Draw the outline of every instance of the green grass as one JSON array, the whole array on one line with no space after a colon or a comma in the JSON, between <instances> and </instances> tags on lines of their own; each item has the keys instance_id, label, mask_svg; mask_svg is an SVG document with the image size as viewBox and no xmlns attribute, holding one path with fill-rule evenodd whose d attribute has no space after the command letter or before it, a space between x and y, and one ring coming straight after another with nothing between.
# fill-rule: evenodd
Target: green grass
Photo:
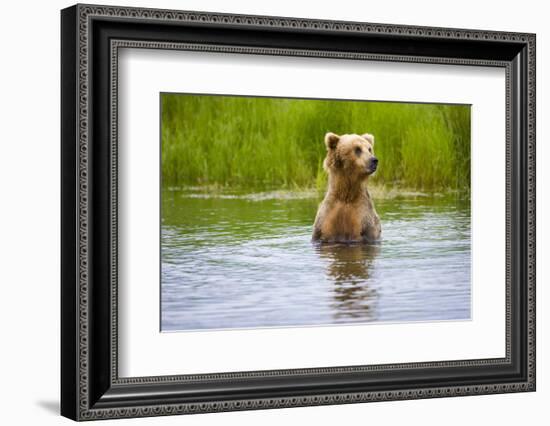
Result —
<instances>
[{"instance_id":1,"label":"green grass","mask_svg":"<svg viewBox=\"0 0 550 426\"><path fill-rule=\"evenodd\" d=\"M266 186L324 188L327 179L322 164L326 151L323 139L328 130L339 134L371 132L376 138L375 151L381 163L371 182L391 188L402 187L420 189L428 191L449 189L470 191L470 107L453 105L263 98L172 94L162 94L162 183L167 186L208 185L251 187Z\"/></svg>"}]
</instances>

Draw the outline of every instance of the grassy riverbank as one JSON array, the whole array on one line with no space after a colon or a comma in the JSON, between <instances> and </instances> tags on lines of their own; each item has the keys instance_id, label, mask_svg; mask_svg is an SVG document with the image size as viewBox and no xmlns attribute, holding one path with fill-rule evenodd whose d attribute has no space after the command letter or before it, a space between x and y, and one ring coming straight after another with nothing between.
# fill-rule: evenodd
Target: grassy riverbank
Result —
<instances>
[{"instance_id":1,"label":"grassy riverbank","mask_svg":"<svg viewBox=\"0 0 550 426\"><path fill-rule=\"evenodd\" d=\"M428 191L450 190L470 191L470 106L339 101L163 94L161 98L162 108L162 176L164 185L236 185L241 187L278 186L285 188L324 188L327 177L321 166L326 152L322 137L328 130L337 133L373 133L376 139L375 151L381 165L373 179L373 184L389 188L405 187Z\"/></svg>"}]
</instances>

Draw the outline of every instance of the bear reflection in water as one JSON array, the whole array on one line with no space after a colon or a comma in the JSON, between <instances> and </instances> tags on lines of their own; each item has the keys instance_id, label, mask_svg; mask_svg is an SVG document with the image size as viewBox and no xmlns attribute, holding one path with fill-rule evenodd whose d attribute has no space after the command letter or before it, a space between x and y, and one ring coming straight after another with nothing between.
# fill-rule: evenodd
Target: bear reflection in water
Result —
<instances>
[{"instance_id":1,"label":"bear reflection in water","mask_svg":"<svg viewBox=\"0 0 550 426\"><path fill-rule=\"evenodd\" d=\"M322 243L314 245L321 258L326 261L326 276L334 285L333 291L335 319L350 318L364 318L368 320L375 319L375 308L377 296L376 291L369 287L369 278L372 274L375 260L380 251L380 244L354 244Z\"/></svg>"}]
</instances>

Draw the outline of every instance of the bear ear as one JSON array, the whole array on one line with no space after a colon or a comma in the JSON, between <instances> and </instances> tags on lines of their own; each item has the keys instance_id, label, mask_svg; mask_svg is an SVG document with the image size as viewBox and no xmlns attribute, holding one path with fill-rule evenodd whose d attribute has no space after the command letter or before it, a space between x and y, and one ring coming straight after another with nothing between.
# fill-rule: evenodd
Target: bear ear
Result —
<instances>
[{"instance_id":1,"label":"bear ear","mask_svg":"<svg viewBox=\"0 0 550 426\"><path fill-rule=\"evenodd\" d=\"M327 149L335 149L341 137L331 132L327 132L325 136L325 142Z\"/></svg>"},{"instance_id":2,"label":"bear ear","mask_svg":"<svg viewBox=\"0 0 550 426\"><path fill-rule=\"evenodd\" d=\"M372 134L366 133L362 135L361 134L362 138L363 138L370 142L371 145L374 146L374 136Z\"/></svg>"}]
</instances>

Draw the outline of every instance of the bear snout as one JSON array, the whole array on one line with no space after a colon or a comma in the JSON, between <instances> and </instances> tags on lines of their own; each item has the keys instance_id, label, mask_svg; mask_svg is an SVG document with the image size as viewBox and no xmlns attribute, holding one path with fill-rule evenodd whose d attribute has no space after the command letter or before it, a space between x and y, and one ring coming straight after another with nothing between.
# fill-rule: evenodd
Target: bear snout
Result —
<instances>
[{"instance_id":1,"label":"bear snout","mask_svg":"<svg viewBox=\"0 0 550 426\"><path fill-rule=\"evenodd\" d=\"M376 171L378 163L378 158L376 157L372 157L370 160L369 170L371 173L375 171Z\"/></svg>"}]
</instances>

